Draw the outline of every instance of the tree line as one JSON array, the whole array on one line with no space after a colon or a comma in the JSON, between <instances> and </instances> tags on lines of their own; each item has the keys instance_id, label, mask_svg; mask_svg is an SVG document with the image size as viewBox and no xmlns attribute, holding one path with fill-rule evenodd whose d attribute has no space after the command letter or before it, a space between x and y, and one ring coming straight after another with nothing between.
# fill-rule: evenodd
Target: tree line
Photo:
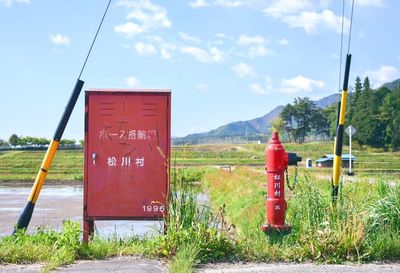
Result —
<instances>
[{"instance_id":1,"label":"tree line","mask_svg":"<svg viewBox=\"0 0 400 273\"><path fill-rule=\"evenodd\" d=\"M30 149L35 148L39 149L41 148L45 148L50 144L51 140L44 138L40 138L36 137L28 136L23 137L16 134L12 134L9 138L8 140L9 141L0 139L0 148L6 149L9 148L25 148ZM77 144L77 141L73 139L63 139L60 141L60 145L67 147L75 148L74 146L84 145L83 144L83 140L79 141L79 144Z\"/></svg>"},{"instance_id":2,"label":"tree line","mask_svg":"<svg viewBox=\"0 0 400 273\"><path fill-rule=\"evenodd\" d=\"M350 124L357 129L353 139L361 145L367 145L373 147L394 150L400 150L400 85L391 90L384 86L377 89L372 89L367 76L361 84L361 80L358 76L355 81L354 91L350 93L347 102L345 128ZM273 121L272 128L280 133L286 140L301 143L308 139L319 139L332 140L336 133L337 111L337 104L333 104L324 109L318 108L308 97L303 98L296 98L293 103L286 105L280 114L278 118Z\"/></svg>"}]
</instances>

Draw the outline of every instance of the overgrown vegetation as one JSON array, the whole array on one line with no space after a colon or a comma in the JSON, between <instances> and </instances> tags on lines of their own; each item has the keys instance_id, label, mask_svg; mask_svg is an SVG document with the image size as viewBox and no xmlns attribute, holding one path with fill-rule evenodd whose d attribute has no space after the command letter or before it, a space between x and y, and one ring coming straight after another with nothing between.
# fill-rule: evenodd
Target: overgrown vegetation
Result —
<instances>
[{"instance_id":1,"label":"overgrown vegetation","mask_svg":"<svg viewBox=\"0 0 400 273\"><path fill-rule=\"evenodd\" d=\"M394 176L390 176L389 183L377 178L370 182L371 176L351 182L345 181L341 195L336 207L332 207L330 195L330 182L314 171L301 170L300 180L293 192L286 192L288 199L287 223L292 226L292 233L287 236L267 236L259 229L265 221L266 178L262 167L237 167L232 171L215 168L175 168L171 174L172 184L169 211L165 218L166 228L157 237L141 239L134 237L121 240L116 237L102 239L96 236L88 245L81 244L81 228L78 223L66 222L60 233L41 228L34 234L19 233L15 236L8 236L0 239L0 263L25 263L46 262L45 272L62 264L67 264L79 259L102 259L118 255L140 255L169 258L169 272L193 272L196 264L212 261L229 260L286 261L316 261L334 263L349 261L361 261L400 260L400 185L393 182ZM258 148L264 145L247 145L243 146L219 146L213 151L214 155L226 152L227 159L236 153L243 157L253 155L263 156L264 152ZM310 143L301 145L297 144L288 144L286 148L308 157L319 153L325 144ZM197 146L190 151L188 147L182 160L210 152L205 146ZM212 207L207 203L198 204L198 195L204 188L209 192ZM370 151L380 162L387 159L383 154ZM0 156L6 158L12 154L7 153Z\"/></svg>"},{"instance_id":2,"label":"overgrown vegetation","mask_svg":"<svg viewBox=\"0 0 400 273\"><path fill-rule=\"evenodd\" d=\"M25 263L46 262L44 273L61 265L71 263L78 259L102 259L118 255L129 255L138 254L156 257L168 257L171 261L169 267L171 272L192 272L194 265L198 263L226 259L234 252L234 242L220 225L220 216L212 213L208 204L198 204L197 199L198 188L192 186L192 182L197 182L202 179L204 171L191 169L187 170L182 169L173 172L172 192L170 197L169 210L165 218L165 230L160 230L160 235L150 238L139 239L135 237L121 240L115 236L108 239L102 239L97 236L86 246L81 241L81 228L79 223L66 221L60 233L50 229L40 228L33 234L28 234L20 230L16 235L0 238L0 263Z\"/></svg>"},{"instance_id":3,"label":"overgrown vegetation","mask_svg":"<svg viewBox=\"0 0 400 273\"><path fill-rule=\"evenodd\" d=\"M174 158L178 167L189 166L239 165L256 165L261 166L265 164L265 145L251 144L232 145L224 144L218 145L188 145L184 147L184 154L181 147L173 147L172 152L172 158ZM364 148L353 144L353 153L357 158L354 166L358 176L376 176L376 174L394 178L400 178L400 152L385 152L381 149L375 148ZM0 152L0 180L34 180L44 155L46 151L10 151L6 152ZM48 180L79 180L83 181L83 151L67 151L63 150L57 152L54 160L47 177ZM298 153L304 158L319 159L324 153L332 153L333 149L331 142L314 142L301 144L295 143L289 143L285 144L285 150ZM328 174L330 169L313 168L308 171ZM198 177L193 177L191 168L185 168L185 176L192 176L192 180L198 180ZM346 151L347 147L342 148Z\"/></svg>"},{"instance_id":4,"label":"overgrown vegetation","mask_svg":"<svg viewBox=\"0 0 400 273\"><path fill-rule=\"evenodd\" d=\"M272 261L294 261L315 260L323 262L337 263L348 261L396 260L400 259L400 213L399 209L400 185L389 185L381 181L376 187L366 183L345 183L341 197L335 208L331 203L329 182L308 175L303 176L289 199L286 221L292 226L292 233L287 236L267 236L259 229L265 221L265 175L250 168L239 168L231 175L220 172L208 174L206 180L215 206L225 206L226 215L230 222L236 225L238 245L240 246L241 259Z\"/></svg>"}]
</instances>

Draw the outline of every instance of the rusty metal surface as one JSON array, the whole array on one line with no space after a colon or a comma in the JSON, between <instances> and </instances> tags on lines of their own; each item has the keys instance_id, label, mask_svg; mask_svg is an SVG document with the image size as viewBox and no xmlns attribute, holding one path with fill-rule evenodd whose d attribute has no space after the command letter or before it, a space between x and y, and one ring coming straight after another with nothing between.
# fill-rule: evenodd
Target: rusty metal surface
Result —
<instances>
[{"instance_id":1,"label":"rusty metal surface","mask_svg":"<svg viewBox=\"0 0 400 273\"><path fill-rule=\"evenodd\" d=\"M108 92L103 89L86 91L85 158L85 177L84 212L86 218L95 219L150 219L161 218L165 212L168 192L169 178L170 134L170 92L166 91L161 92L122 90Z\"/></svg>"}]
</instances>

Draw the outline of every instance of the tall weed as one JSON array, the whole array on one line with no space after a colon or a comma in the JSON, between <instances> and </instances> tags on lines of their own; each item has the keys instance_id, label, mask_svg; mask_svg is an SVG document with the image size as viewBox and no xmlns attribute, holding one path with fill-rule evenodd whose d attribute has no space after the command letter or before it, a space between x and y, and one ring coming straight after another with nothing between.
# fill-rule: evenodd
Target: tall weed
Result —
<instances>
[{"instance_id":1,"label":"tall weed","mask_svg":"<svg viewBox=\"0 0 400 273\"><path fill-rule=\"evenodd\" d=\"M196 260L201 261L212 261L221 259L232 253L233 247L230 239L225 232L218 227L218 220L212 212L209 206L202 204L198 204L196 190L183 178L187 176L180 174L179 179L174 171L172 179L171 192L169 202L169 208L168 213L165 217L165 235L158 238L160 241L162 254L168 256L177 254L189 246L199 250L196 253Z\"/></svg>"}]
</instances>

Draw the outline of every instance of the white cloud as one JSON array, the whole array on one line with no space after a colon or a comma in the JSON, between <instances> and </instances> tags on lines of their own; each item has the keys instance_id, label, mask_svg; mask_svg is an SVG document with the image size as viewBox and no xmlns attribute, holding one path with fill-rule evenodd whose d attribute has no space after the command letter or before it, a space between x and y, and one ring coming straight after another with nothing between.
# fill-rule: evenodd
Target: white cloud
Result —
<instances>
[{"instance_id":1,"label":"white cloud","mask_svg":"<svg viewBox=\"0 0 400 273\"><path fill-rule=\"evenodd\" d=\"M4 6L9 7L10 7L14 4L12 3L20 3L29 4L32 2L29 0L0 0L0 4L1 2Z\"/></svg>"},{"instance_id":2,"label":"white cloud","mask_svg":"<svg viewBox=\"0 0 400 273\"><path fill-rule=\"evenodd\" d=\"M196 88L200 93L204 93L208 92L209 88L209 86L207 84L201 83L200 84L196 84Z\"/></svg>"},{"instance_id":3,"label":"white cloud","mask_svg":"<svg viewBox=\"0 0 400 273\"><path fill-rule=\"evenodd\" d=\"M179 35L182 40L186 42L199 43L201 43L201 40L188 34L183 32L179 32Z\"/></svg>"},{"instance_id":4,"label":"white cloud","mask_svg":"<svg viewBox=\"0 0 400 273\"><path fill-rule=\"evenodd\" d=\"M238 44L243 46L254 45L262 45L266 44L267 40L263 37L259 35L255 36L240 35L238 40Z\"/></svg>"},{"instance_id":5,"label":"white cloud","mask_svg":"<svg viewBox=\"0 0 400 273\"><path fill-rule=\"evenodd\" d=\"M254 46L249 48L249 53L248 51L249 57L253 58L258 57L270 55L274 52L273 51L264 46L258 45L260 46Z\"/></svg>"},{"instance_id":6,"label":"white cloud","mask_svg":"<svg viewBox=\"0 0 400 273\"><path fill-rule=\"evenodd\" d=\"M243 6L247 4L247 1L245 0L215 0L214 3L216 5L222 6L225 7L234 8Z\"/></svg>"},{"instance_id":7,"label":"white cloud","mask_svg":"<svg viewBox=\"0 0 400 273\"><path fill-rule=\"evenodd\" d=\"M129 1L131 0L120 0L118 3L119 6L125 7L128 11L126 18L128 22L118 25L114 27L115 32L123 34L128 38L138 34L150 32L151 30L159 28L170 28L172 25L171 21L168 18L166 9L158 5L154 4L149 0Z\"/></svg>"},{"instance_id":8,"label":"white cloud","mask_svg":"<svg viewBox=\"0 0 400 273\"><path fill-rule=\"evenodd\" d=\"M245 78L250 77L248 78L254 77L257 75L252 66L249 65L245 63L240 63L233 66L232 69L237 77L241 78Z\"/></svg>"},{"instance_id":9,"label":"white cloud","mask_svg":"<svg viewBox=\"0 0 400 273\"><path fill-rule=\"evenodd\" d=\"M209 6L209 3L204 0L197 0L193 2L190 2L189 4L192 8L196 8L205 7Z\"/></svg>"},{"instance_id":10,"label":"white cloud","mask_svg":"<svg viewBox=\"0 0 400 273\"><path fill-rule=\"evenodd\" d=\"M270 94L272 89L273 89L272 84L272 79L268 76L266 76L266 80L265 85L261 85L257 83L253 83L249 85L249 89L255 94L260 95L266 95Z\"/></svg>"},{"instance_id":11,"label":"white cloud","mask_svg":"<svg viewBox=\"0 0 400 273\"><path fill-rule=\"evenodd\" d=\"M58 34L53 35L49 35L49 38L52 43L56 45L62 45L69 46L70 44L70 40L68 36L65 36L58 33Z\"/></svg>"},{"instance_id":12,"label":"white cloud","mask_svg":"<svg viewBox=\"0 0 400 273\"><path fill-rule=\"evenodd\" d=\"M132 37L138 34L143 33L147 31L144 27L140 26L137 24L131 22L127 22L127 23L117 25L114 27L114 31L121 34L125 35L128 38Z\"/></svg>"},{"instance_id":13,"label":"white cloud","mask_svg":"<svg viewBox=\"0 0 400 273\"><path fill-rule=\"evenodd\" d=\"M136 77L132 76L129 77L125 79L127 80L125 80L127 85L131 87L139 85L139 82Z\"/></svg>"},{"instance_id":14,"label":"white cloud","mask_svg":"<svg viewBox=\"0 0 400 273\"><path fill-rule=\"evenodd\" d=\"M261 85L257 83L254 83L250 85L249 84L249 88L253 93L261 95L270 94L273 90L281 93L288 94L305 93L303 92L311 93L316 89L320 89L325 87L325 83L323 81L307 78L301 75L288 79L282 79L280 82L279 87L273 87L272 80L268 75L266 79L265 85Z\"/></svg>"},{"instance_id":15,"label":"white cloud","mask_svg":"<svg viewBox=\"0 0 400 273\"><path fill-rule=\"evenodd\" d=\"M196 47L188 46L184 46L186 47L182 47L181 52L185 54L191 55L197 59L199 61L205 63L220 63L225 61L225 53L219 49L215 47L212 47L209 51Z\"/></svg>"},{"instance_id":16,"label":"white cloud","mask_svg":"<svg viewBox=\"0 0 400 273\"><path fill-rule=\"evenodd\" d=\"M312 3L308 0L278 0L280 1L275 1L271 6L265 9L264 8L264 13L275 18L281 18L289 14L292 14L300 12L311 7L312 7Z\"/></svg>"},{"instance_id":17,"label":"white cloud","mask_svg":"<svg viewBox=\"0 0 400 273\"><path fill-rule=\"evenodd\" d=\"M307 34L318 32L321 29L328 29L336 31L337 33L341 33L342 25L342 16L337 16L330 10L324 10L320 13L316 12L308 12L304 11L299 14L285 16L285 17L281 18L282 21L292 28L303 28ZM345 17L344 26L344 31L347 31L349 28L349 20Z\"/></svg>"},{"instance_id":18,"label":"white cloud","mask_svg":"<svg viewBox=\"0 0 400 273\"><path fill-rule=\"evenodd\" d=\"M303 76L299 75L299 76L289 79L282 79L281 81L280 88L278 88L278 91L282 93L292 94L304 92L312 92L315 88L320 89L325 87L325 83L323 81L307 78Z\"/></svg>"},{"instance_id":19,"label":"white cloud","mask_svg":"<svg viewBox=\"0 0 400 273\"><path fill-rule=\"evenodd\" d=\"M260 0L196 0L188 3L193 8L199 8L213 6L217 6L229 8L237 8L242 7L244 6L257 8L260 4Z\"/></svg>"},{"instance_id":20,"label":"white cloud","mask_svg":"<svg viewBox=\"0 0 400 273\"><path fill-rule=\"evenodd\" d=\"M161 56L162 59L171 59L172 57L172 53L175 49L176 51L176 45L172 43L166 42L162 37L158 36L148 36L147 39L157 45L153 46L155 47L158 46Z\"/></svg>"},{"instance_id":21,"label":"white cloud","mask_svg":"<svg viewBox=\"0 0 400 273\"><path fill-rule=\"evenodd\" d=\"M161 55L162 59L170 59L172 58L172 54L167 49L163 48L161 48Z\"/></svg>"},{"instance_id":22,"label":"white cloud","mask_svg":"<svg viewBox=\"0 0 400 273\"><path fill-rule=\"evenodd\" d=\"M362 6L374 6L378 7L383 6L383 0L355 0L355 4Z\"/></svg>"},{"instance_id":23,"label":"white cloud","mask_svg":"<svg viewBox=\"0 0 400 273\"><path fill-rule=\"evenodd\" d=\"M380 87L382 85L387 82L390 82L400 77L400 70L393 66L382 65L376 70L368 70L365 72L365 76L368 76L372 85L376 87Z\"/></svg>"},{"instance_id":24,"label":"white cloud","mask_svg":"<svg viewBox=\"0 0 400 273\"><path fill-rule=\"evenodd\" d=\"M277 0L270 6L263 10L264 14L279 20L292 28L303 28L308 34L317 32L322 29L333 30L340 34L341 31L342 17L337 15L332 11L326 8L331 5L330 1L320 0L319 5L308 0ZM349 24L349 20L344 17L344 30L348 32ZM317 11L322 7L324 9L320 12Z\"/></svg>"},{"instance_id":25,"label":"white cloud","mask_svg":"<svg viewBox=\"0 0 400 273\"><path fill-rule=\"evenodd\" d=\"M240 35L238 40L238 44L241 46L248 47L248 50L247 55L252 58L257 57L263 56L270 55L274 52L273 51L266 47L267 40L263 37L258 35L254 36Z\"/></svg>"},{"instance_id":26,"label":"white cloud","mask_svg":"<svg viewBox=\"0 0 400 273\"><path fill-rule=\"evenodd\" d=\"M266 95L270 94L270 90L269 90L266 88L258 84L254 83L249 85L249 89L255 94L260 95Z\"/></svg>"},{"instance_id":27,"label":"white cloud","mask_svg":"<svg viewBox=\"0 0 400 273\"><path fill-rule=\"evenodd\" d=\"M135 50L141 55L152 55L158 52L157 51L157 50L153 44L143 43L144 42L139 42L134 45Z\"/></svg>"},{"instance_id":28,"label":"white cloud","mask_svg":"<svg viewBox=\"0 0 400 273\"><path fill-rule=\"evenodd\" d=\"M279 44L285 46L289 45L289 43L287 39L285 38L281 38L283 39L279 39L278 42Z\"/></svg>"}]
</instances>

